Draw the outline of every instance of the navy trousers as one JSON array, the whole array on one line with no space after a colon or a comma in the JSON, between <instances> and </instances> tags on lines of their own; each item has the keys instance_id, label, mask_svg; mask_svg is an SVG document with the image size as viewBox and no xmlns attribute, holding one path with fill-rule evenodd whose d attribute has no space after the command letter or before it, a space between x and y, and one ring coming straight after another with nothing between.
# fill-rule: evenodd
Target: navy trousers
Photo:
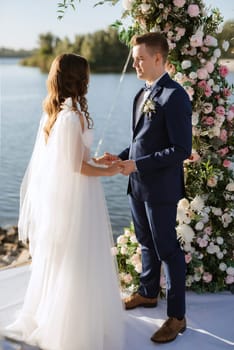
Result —
<instances>
[{"instance_id":1,"label":"navy trousers","mask_svg":"<svg viewBox=\"0 0 234 350\"><path fill-rule=\"evenodd\" d=\"M138 242L141 244L142 254L142 272L140 278L140 284L138 294L151 298L157 297L160 289L160 278L161 262L163 264L167 282L167 313L168 317L182 318L185 314L185 288L186 266L184 254L180 247L176 234L176 222L177 204L162 205L154 204L137 200L129 195L130 204L135 231Z\"/></svg>"}]
</instances>

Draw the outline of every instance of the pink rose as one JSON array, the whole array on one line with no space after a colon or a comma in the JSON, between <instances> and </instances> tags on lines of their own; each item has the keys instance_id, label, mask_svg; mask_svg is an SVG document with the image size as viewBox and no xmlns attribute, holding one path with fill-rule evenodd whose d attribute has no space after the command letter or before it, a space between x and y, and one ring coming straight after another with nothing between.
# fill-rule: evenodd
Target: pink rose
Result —
<instances>
[{"instance_id":1,"label":"pink rose","mask_svg":"<svg viewBox=\"0 0 234 350\"><path fill-rule=\"evenodd\" d=\"M175 30L177 31L177 35L179 35L181 37L185 35L185 30L186 32L185 28L180 27L176 27Z\"/></svg>"},{"instance_id":2,"label":"pink rose","mask_svg":"<svg viewBox=\"0 0 234 350\"><path fill-rule=\"evenodd\" d=\"M224 78L228 75L229 71L227 67L228 66L222 65L219 67L219 72L220 76Z\"/></svg>"},{"instance_id":3,"label":"pink rose","mask_svg":"<svg viewBox=\"0 0 234 350\"><path fill-rule=\"evenodd\" d=\"M232 105L229 107L229 111L230 109L234 114L234 105Z\"/></svg>"},{"instance_id":4,"label":"pink rose","mask_svg":"<svg viewBox=\"0 0 234 350\"><path fill-rule=\"evenodd\" d=\"M226 88L223 88L223 94L226 98L227 97L231 96L232 93L230 89Z\"/></svg>"},{"instance_id":5,"label":"pink rose","mask_svg":"<svg viewBox=\"0 0 234 350\"><path fill-rule=\"evenodd\" d=\"M217 151L218 154L222 157L229 153L229 148L227 147L223 148L222 148Z\"/></svg>"},{"instance_id":6,"label":"pink rose","mask_svg":"<svg viewBox=\"0 0 234 350\"><path fill-rule=\"evenodd\" d=\"M225 279L226 284L230 284L234 283L234 276L230 275L227 275L227 277Z\"/></svg>"},{"instance_id":7,"label":"pink rose","mask_svg":"<svg viewBox=\"0 0 234 350\"><path fill-rule=\"evenodd\" d=\"M204 272L203 277L202 277L204 282L206 283L210 283L212 280L212 274L211 274L208 272Z\"/></svg>"},{"instance_id":8,"label":"pink rose","mask_svg":"<svg viewBox=\"0 0 234 350\"><path fill-rule=\"evenodd\" d=\"M208 241L202 238L202 239L199 240L199 245L201 248L206 247L207 247L208 243Z\"/></svg>"},{"instance_id":9,"label":"pink rose","mask_svg":"<svg viewBox=\"0 0 234 350\"><path fill-rule=\"evenodd\" d=\"M212 188L216 186L217 184L217 178L215 176L211 176L213 177L208 178L207 182L207 186L211 187Z\"/></svg>"},{"instance_id":10,"label":"pink rose","mask_svg":"<svg viewBox=\"0 0 234 350\"><path fill-rule=\"evenodd\" d=\"M198 85L199 87L205 89L207 85L206 81L204 80L203 80L199 82Z\"/></svg>"},{"instance_id":11,"label":"pink rose","mask_svg":"<svg viewBox=\"0 0 234 350\"><path fill-rule=\"evenodd\" d=\"M210 86L208 85L207 85L204 91L206 97L210 97L212 94L212 90Z\"/></svg>"},{"instance_id":12,"label":"pink rose","mask_svg":"<svg viewBox=\"0 0 234 350\"><path fill-rule=\"evenodd\" d=\"M232 164L230 160L226 159L223 161L223 165L225 168L229 168L231 165Z\"/></svg>"},{"instance_id":13,"label":"pink rose","mask_svg":"<svg viewBox=\"0 0 234 350\"><path fill-rule=\"evenodd\" d=\"M191 36L190 41L190 46L194 48L202 46L203 42L203 35L204 35L202 31L198 31L193 35Z\"/></svg>"},{"instance_id":14,"label":"pink rose","mask_svg":"<svg viewBox=\"0 0 234 350\"><path fill-rule=\"evenodd\" d=\"M214 118L210 116L206 117L205 116L203 123L206 125L210 126L214 124Z\"/></svg>"},{"instance_id":15,"label":"pink rose","mask_svg":"<svg viewBox=\"0 0 234 350\"><path fill-rule=\"evenodd\" d=\"M185 262L188 264L192 259L192 257L191 253L189 253L185 255Z\"/></svg>"},{"instance_id":16,"label":"pink rose","mask_svg":"<svg viewBox=\"0 0 234 350\"><path fill-rule=\"evenodd\" d=\"M205 67L208 72L208 73L212 73L214 70L214 64L210 61L208 61L205 66Z\"/></svg>"},{"instance_id":17,"label":"pink rose","mask_svg":"<svg viewBox=\"0 0 234 350\"><path fill-rule=\"evenodd\" d=\"M208 235L211 235L212 231L212 230L211 226L208 226L204 228L204 233Z\"/></svg>"},{"instance_id":18,"label":"pink rose","mask_svg":"<svg viewBox=\"0 0 234 350\"><path fill-rule=\"evenodd\" d=\"M221 129L219 139L220 137L221 141L223 141L225 144L227 141L227 130L223 129Z\"/></svg>"},{"instance_id":19,"label":"pink rose","mask_svg":"<svg viewBox=\"0 0 234 350\"><path fill-rule=\"evenodd\" d=\"M184 6L186 2L186 0L173 0L173 3L175 6L180 8Z\"/></svg>"},{"instance_id":20,"label":"pink rose","mask_svg":"<svg viewBox=\"0 0 234 350\"><path fill-rule=\"evenodd\" d=\"M225 108L222 106L217 106L215 110L216 113L222 116L226 115L225 114Z\"/></svg>"},{"instance_id":21,"label":"pink rose","mask_svg":"<svg viewBox=\"0 0 234 350\"><path fill-rule=\"evenodd\" d=\"M190 17L197 17L199 15L200 11L199 6L195 4L191 4L188 6L188 10L187 11Z\"/></svg>"},{"instance_id":22,"label":"pink rose","mask_svg":"<svg viewBox=\"0 0 234 350\"><path fill-rule=\"evenodd\" d=\"M208 72L206 68L201 68L197 70L197 75L200 80L208 79L209 75L208 76Z\"/></svg>"}]
</instances>

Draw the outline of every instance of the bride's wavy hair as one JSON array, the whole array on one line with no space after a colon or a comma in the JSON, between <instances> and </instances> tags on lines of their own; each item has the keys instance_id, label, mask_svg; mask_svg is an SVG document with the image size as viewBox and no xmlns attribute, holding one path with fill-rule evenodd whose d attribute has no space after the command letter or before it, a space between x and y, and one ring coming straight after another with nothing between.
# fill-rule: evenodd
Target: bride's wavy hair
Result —
<instances>
[{"instance_id":1,"label":"bride's wavy hair","mask_svg":"<svg viewBox=\"0 0 234 350\"><path fill-rule=\"evenodd\" d=\"M48 94L43 103L43 107L48 116L48 119L44 127L45 137L47 142L51 130L57 118L58 114L62 110L62 105L66 98L71 97L72 101L72 108L74 111L78 111L77 102L88 123L88 128L92 128L93 124L93 121L89 114L88 109L87 101L86 97L89 79L89 65L87 61L84 57L74 54L63 54L56 57L52 63L48 76L47 85Z\"/></svg>"}]
</instances>

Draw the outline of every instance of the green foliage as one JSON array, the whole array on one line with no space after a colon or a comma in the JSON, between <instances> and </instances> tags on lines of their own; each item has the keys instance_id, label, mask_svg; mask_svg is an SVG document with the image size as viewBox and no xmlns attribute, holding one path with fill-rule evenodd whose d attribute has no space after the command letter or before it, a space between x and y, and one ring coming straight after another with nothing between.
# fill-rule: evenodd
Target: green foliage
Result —
<instances>
[{"instance_id":1,"label":"green foliage","mask_svg":"<svg viewBox=\"0 0 234 350\"><path fill-rule=\"evenodd\" d=\"M110 27L106 30L98 31L92 34L82 35L77 35L72 43L68 38L61 39L50 33L42 34L39 37L39 47L37 51L33 56L23 60L22 64L26 65L37 66L44 72L48 72L50 67L51 62L55 56L64 53L74 53L82 55L89 61L90 67L92 72L120 72L122 69L129 51L128 47L124 44L120 42L118 34L115 29Z\"/></svg>"}]
</instances>

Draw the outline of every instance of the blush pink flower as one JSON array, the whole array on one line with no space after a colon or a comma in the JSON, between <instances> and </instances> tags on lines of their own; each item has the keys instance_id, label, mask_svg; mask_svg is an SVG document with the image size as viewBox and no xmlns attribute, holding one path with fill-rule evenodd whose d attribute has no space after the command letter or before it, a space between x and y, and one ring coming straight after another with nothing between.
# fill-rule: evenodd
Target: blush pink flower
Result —
<instances>
[{"instance_id":1,"label":"blush pink flower","mask_svg":"<svg viewBox=\"0 0 234 350\"><path fill-rule=\"evenodd\" d=\"M212 94L212 90L210 86L208 85L207 85L204 91L206 97L210 97Z\"/></svg>"},{"instance_id":2,"label":"blush pink flower","mask_svg":"<svg viewBox=\"0 0 234 350\"><path fill-rule=\"evenodd\" d=\"M204 228L204 233L208 235L211 235L212 231L212 230L211 226L208 226Z\"/></svg>"},{"instance_id":3,"label":"blush pink flower","mask_svg":"<svg viewBox=\"0 0 234 350\"><path fill-rule=\"evenodd\" d=\"M214 64L210 61L208 61L205 66L205 67L208 72L208 73L212 73L214 70Z\"/></svg>"},{"instance_id":4,"label":"blush pink flower","mask_svg":"<svg viewBox=\"0 0 234 350\"><path fill-rule=\"evenodd\" d=\"M223 148L222 148L217 151L218 154L222 157L223 157L227 154L229 153L229 148L227 147Z\"/></svg>"},{"instance_id":5,"label":"blush pink flower","mask_svg":"<svg viewBox=\"0 0 234 350\"><path fill-rule=\"evenodd\" d=\"M197 70L197 75L200 80L204 80L208 79L209 75L207 69L205 68L201 68Z\"/></svg>"},{"instance_id":6,"label":"blush pink flower","mask_svg":"<svg viewBox=\"0 0 234 350\"><path fill-rule=\"evenodd\" d=\"M219 72L220 76L224 78L228 75L229 71L227 67L228 66L222 65L219 67Z\"/></svg>"},{"instance_id":7,"label":"blush pink flower","mask_svg":"<svg viewBox=\"0 0 234 350\"><path fill-rule=\"evenodd\" d=\"M227 275L227 277L225 279L226 284L230 284L234 283L234 276L230 275Z\"/></svg>"},{"instance_id":8,"label":"blush pink flower","mask_svg":"<svg viewBox=\"0 0 234 350\"><path fill-rule=\"evenodd\" d=\"M230 160L226 159L223 161L223 165L225 168L229 168L231 166L232 162Z\"/></svg>"},{"instance_id":9,"label":"blush pink flower","mask_svg":"<svg viewBox=\"0 0 234 350\"><path fill-rule=\"evenodd\" d=\"M210 116L206 117L205 117L203 121L204 124L209 126L214 125L214 118Z\"/></svg>"},{"instance_id":10,"label":"blush pink flower","mask_svg":"<svg viewBox=\"0 0 234 350\"><path fill-rule=\"evenodd\" d=\"M173 3L175 6L180 8L184 6L186 2L186 0L173 0Z\"/></svg>"},{"instance_id":11,"label":"blush pink flower","mask_svg":"<svg viewBox=\"0 0 234 350\"><path fill-rule=\"evenodd\" d=\"M204 80L203 80L199 82L198 85L199 87L205 89L207 85L206 81Z\"/></svg>"},{"instance_id":12,"label":"blush pink flower","mask_svg":"<svg viewBox=\"0 0 234 350\"><path fill-rule=\"evenodd\" d=\"M212 274L211 274L208 272L204 272L203 277L202 277L204 282L206 283L210 283L212 280Z\"/></svg>"},{"instance_id":13,"label":"blush pink flower","mask_svg":"<svg viewBox=\"0 0 234 350\"><path fill-rule=\"evenodd\" d=\"M207 182L207 186L211 187L212 188L216 186L218 181L217 182L217 177L213 176L209 178L208 178Z\"/></svg>"},{"instance_id":14,"label":"blush pink flower","mask_svg":"<svg viewBox=\"0 0 234 350\"><path fill-rule=\"evenodd\" d=\"M219 138L220 138L222 142L226 143L227 141L227 130L223 129L221 129Z\"/></svg>"},{"instance_id":15,"label":"blush pink flower","mask_svg":"<svg viewBox=\"0 0 234 350\"><path fill-rule=\"evenodd\" d=\"M217 114L224 116L225 114L225 108L222 106L217 106L215 110Z\"/></svg>"},{"instance_id":16,"label":"blush pink flower","mask_svg":"<svg viewBox=\"0 0 234 350\"><path fill-rule=\"evenodd\" d=\"M177 31L177 35L179 35L181 37L185 35L185 30L186 32L185 28L180 27L176 27L175 30Z\"/></svg>"},{"instance_id":17,"label":"blush pink flower","mask_svg":"<svg viewBox=\"0 0 234 350\"><path fill-rule=\"evenodd\" d=\"M185 256L185 261L187 264L192 260L192 256L191 253L187 253Z\"/></svg>"},{"instance_id":18,"label":"blush pink flower","mask_svg":"<svg viewBox=\"0 0 234 350\"><path fill-rule=\"evenodd\" d=\"M187 11L190 17L197 17L199 15L200 11L199 6L195 4L191 4L188 6L188 10Z\"/></svg>"},{"instance_id":19,"label":"blush pink flower","mask_svg":"<svg viewBox=\"0 0 234 350\"><path fill-rule=\"evenodd\" d=\"M203 37L204 33L200 30L198 30L195 34L191 36L190 41L190 45L193 49L194 48L202 46L203 42Z\"/></svg>"},{"instance_id":20,"label":"blush pink flower","mask_svg":"<svg viewBox=\"0 0 234 350\"><path fill-rule=\"evenodd\" d=\"M209 46L216 47L218 44L218 42L216 38L210 35L207 35L204 40L204 44L207 46Z\"/></svg>"},{"instance_id":21,"label":"blush pink flower","mask_svg":"<svg viewBox=\"0 0 234 350\"><path fill-rule=\"evenodd\" d=\"M223 88L223 94L226 98L227 97L231 96L232 93L230 89L226 88Z\"/></svg>"}]
</instances>

